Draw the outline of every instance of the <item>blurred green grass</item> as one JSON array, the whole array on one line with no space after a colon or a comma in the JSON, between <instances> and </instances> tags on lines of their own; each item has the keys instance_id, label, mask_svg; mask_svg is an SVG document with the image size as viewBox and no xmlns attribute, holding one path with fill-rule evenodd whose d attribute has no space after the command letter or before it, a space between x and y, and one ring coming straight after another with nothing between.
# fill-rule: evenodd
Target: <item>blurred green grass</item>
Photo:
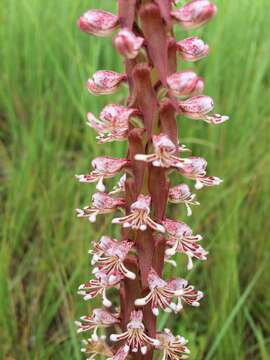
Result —
<instances>
[{"instance_id":1,"label":"blurred green grass","mask_svg":"<svg viewBox=\"0 0 270 360\"><path fill-rule=\"evenodd\" d=\"M86 111L98 112L108 102L124 100L124 93L119 93L113 97L91 97L83 86L91 73L100 68L122 70L121 59L115 54L109 39L95 39L79 32L75 25L76 19L87 9L93 7L112 9L116 2L85 0L72 1L48 0L2 0L0 36L1 46L0 100L1 222L0 283L0 359L81 359L79 338L75 332L73 321L90 308L76 293L77 286L88 278L90 272L87 251L91 242L107 231L109 219L101 219L93 226L74 217L74 208L88 201L90 194L89 187L77 184L72 175L86 171L92 158L101 154L113 154L118 157L125 152L125 145L116 144L96 146L94 132L86 128L84 118ZM229 114L232 121L217 128L179 118L180 138L197 154L209 159L209 172L225 179L223 185L216 189L202 191L199 195L201 205L188 222L194 230L205 235L204 245L210 252L208 263L196 264L191 281L207 293L200 309L185 309L180 317L160 318L160 327L166 323L191 341L192 359L221 360L270 359L269 241L270 143L270 73L269 0L251 2L244 0L218 0L219 16L203 29L192 32L201 36L211 45L212 51L208 58L195 64L196 71L205 77L207 94L216 99L216 111ZM168 273L185 277L186 271L180 256L177 270L167 269ZM171 216L182 217L179 207L170 207ZM179 38L189 35L178 32Z\"/></svg>"}]
</instances>

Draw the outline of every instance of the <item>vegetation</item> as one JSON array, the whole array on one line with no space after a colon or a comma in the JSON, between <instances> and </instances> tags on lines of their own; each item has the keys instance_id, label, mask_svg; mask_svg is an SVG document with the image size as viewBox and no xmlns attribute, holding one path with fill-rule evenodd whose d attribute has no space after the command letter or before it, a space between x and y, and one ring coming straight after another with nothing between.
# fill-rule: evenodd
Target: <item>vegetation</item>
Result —
<instances>
[{"instance_id":1,"label":"vegetation","mask_svg":"<svg viewBox=\"0 0 270 360\"><path fill-rule=\"evenodd\" d=\"M0 114L1 208L0 293L0 326L1 332L0 359L82 359L79 340L73 321L86 312L89 305L76 295L77 286L90 276L90 267L87 253L91 241L100 237L110 223L111 217L99 219L94 226L76 219L74 208L89 201L94 186L77 184L73 174L87 172L91 158L110 153L115 156L123 154L125 144L96 145L94 131L85 126L85 112L91 111L97 114L110 101L122 102L125 96L121 92L111 97L91 97L84 86L86 79L97 69L109 69L121 71L122 65L112 47L110 39L97 40L81 33L76 27L76 20L86 9L96 7L115 11L115 1L73 0L1 0ZM198 196L202 206L194 208L194 217L186 219L183 211L180 215L196 232L205 234L203 245L210 251L208 263L200 263L192 274L192 282L207 293L200 309L184 310L179 320L160 318L160 326L166 321L171 322L169 326L190 340L191 360L225 360L270 359L269 241L270 143L270 74L269 1L216 0L219 10L218 17L202 29L190 32L199 35L211 45L213 51L208 58L195 64L196 71L206 79L206 94L216 100L216 111L230 115L231 121L214 128L202 122L182 119L179 125L182 142L209 161L209 172L224 179L224 183L216 189L202 191ZM183 259L180 255L177 269L166 268L178 276L187 275ZM171 215L180 208L171 206ZM175 184L181 179L176 176Z\"/></svg>"}]
</instances>

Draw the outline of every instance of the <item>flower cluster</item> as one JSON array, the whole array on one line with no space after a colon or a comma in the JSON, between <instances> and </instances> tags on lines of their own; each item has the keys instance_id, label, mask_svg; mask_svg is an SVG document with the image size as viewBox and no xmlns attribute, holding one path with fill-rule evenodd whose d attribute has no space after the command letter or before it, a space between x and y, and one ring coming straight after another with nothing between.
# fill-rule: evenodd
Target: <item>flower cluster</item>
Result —
<instances>
[{"instance_id":1,"label":"flower cluster","mask_svg":"<svg viewBox=\"0 0 270 360\"><path fill-rule=\"evenodd\" d=\"M186 359L189 354L187 340L165 328L161 333L156 331L156 318L161 311L179 313L185 304L197 308L204 294L182 278L164 279L162 274L166 263L177 265L173 257L178 253L187 256L187 270L193 269L193 259L206 261L208 253L200 244L202 236L196 233L183 221L166 218L167 203L183 204L188 216L192 216L192 207L200 205L189 185L182 182L174 187L170 183L170 177L173 171L184 179L195 181L195 190L220 184L222 180L206 173L207 163L204 158L191 155L189 150L179 142L176 117L181 116L194 120L202 120L208 124L217 125L227 121L228 117L213 112L214 103L211 97L204 95L204 80L190 69L178 71L177 58L191 63L209 55L209 45L195 35L181 40L173 38L173 25L181 26L183 30L197 28L212 19L218 10L209 0L192 0L177 8L177 1L134 1L118 0L118 15L97 9L87 11L78 21L79 28L86 33L100 37L111 36L114 47L124 60L125 68L121 73L111 70L100 70L91 75L86 85L91 95L106 95L114 93L125 83L129 89L129 97L125 104L107 104L97 117L91 112L87 112L87 123L97 134L97 141L101 144L127 140L129 152L121 158L110 156L101 156L92 160L89 173L76 176L80 183L96 183L97 192L92 196L91 204L77 210L77 216L87 218L92 222L96 221L98 215L112 214L111 224L121 225L121 237L115 239L104 235L94 243L89 251L93 268L90 280L79 286L79 293L86 300L101 298L104 308L95 308L90 315L83 316L76 323L79 332L91 332L90 338L83 340L83 351L91 360L103 356L110 360L123 360L136 357L138 352L152 360L155 352L159 352L162 360ZM119 289L120 304L115 307L115 292L111 289ZM111 184L112 179L119 176L117 183ZM121 214L113 215L120 210Z\"/></svg>"}]
</instances>

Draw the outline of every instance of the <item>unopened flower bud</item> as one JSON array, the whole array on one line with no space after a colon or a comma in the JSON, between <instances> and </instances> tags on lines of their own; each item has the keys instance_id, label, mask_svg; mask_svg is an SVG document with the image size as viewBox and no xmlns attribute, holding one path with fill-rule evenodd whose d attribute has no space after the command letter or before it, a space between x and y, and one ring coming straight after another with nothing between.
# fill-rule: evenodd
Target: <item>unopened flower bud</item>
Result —
<instances>
[{"instance_id":1,"label":"unopened flower bud","mask_svg":"<svg viewBox=\"0 0 270 360\"><path fill-rule=\"evenodd\" d=\"M186 71L174 73L167 78L167 82L170 89L175 96L179 97L183 97L188 96L197 95L202 93L204 89L204 83L202 79L203 78L198 77L196 73L194 71L190 70L186 70Z\"/></svg>"},{"instance_id":2,"label":"unopened flower bud","mask_svg":"<svg viewBox=\"0 0 270 360\"><path fill-rule=\"evenodd\" d=\"M120 86L122 82L126 80L126 74L118 73L113 71L105 70L100 70L93 74L92 78L87 81L87 87L89 92L94 95L100 95L111 94L115 92Z\"/></svg>"},{"instance_id":3,"label":"unopened flower bud","mask_svg":"<svg viewBox=\"0 0 270 360\"><path fill-rule=\"evenodd\" d=\"M217 12L217 7L212 3L208 0L192 0L184 5L179 9L175 11L171 12L171 16L185 29L191 29L196 28L211 20Z\"/></svg>"},{"instance_id":4,"label":"unopened flower bud","mask_svg":"<svg viewBox=\"0 0 270 360\"><path fill-rule=\"evenodd\" d=\"M208 45L204 43L204 41L199 38L195 36L193 37L187 38L183 40L176 43L177 47L177 49L184 60L189 61L191 62L196 61L207 56L209 52L209 47Z\"/></svg>"},{"instance_id":5,"label":"unopened flower bud","mask_svg":"<svg viewBox=\"0 0 270 360\"><path fill-rule=\"evenodd\" d=\"M101 10L89 10L80 17L77 24L81 30L92 35L100 36L103 37L109 35L117 28L118 24L118 17L111 13Z\"/></svg>"},{"instance_id":6,"label":"unopened flower bud","mask_svg":"<svg viewBox=\"0 0 270 360\"><path fill-rule=\"evenodd\" d=\"M144 41L145 40L141 37L137 37L134 33L127 29L122 29L115 37L113 41L116 48L120 54L129 59L133 59L134 58L138 55L140 49Z\"/></svg>"}]
</instances>

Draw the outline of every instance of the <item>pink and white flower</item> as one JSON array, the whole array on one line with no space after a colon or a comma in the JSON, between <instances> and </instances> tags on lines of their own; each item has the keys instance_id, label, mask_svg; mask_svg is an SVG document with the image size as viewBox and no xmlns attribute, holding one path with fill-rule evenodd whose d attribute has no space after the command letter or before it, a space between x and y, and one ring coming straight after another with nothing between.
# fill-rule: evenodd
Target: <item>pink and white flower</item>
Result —
<instances>
[{"instance_id":1,"label":"pink and white flower","mask_svg":"<svg viewBox=\"0 0 270 360\"><path fill-rule=\"evenodd\" d=\"M214 103L212 98L208 96L200 95L202 96L196 96L184 101L179 102L179 107L182 113L187 117L191 119L198 120L202 120L210 124L217 125L226 121L230 118L224 115L216 114L206 115L211 111L212 111L214 107Z\"/></svg>"},{"instance_id":2,"label":"pink and white flower","mask_svg":"<svg viewBox=\"0 0 270 360\"><path fill-rule=\"evenodd\" d=\"M141 48L144 41L145 40L141 37L137 36L127 28L122 28L124 29L120 30L113 40L114 44L114 45L120 54L129 59L134 59L138 54Z\"/></svg>"},{"instance_id":3,"label":"pink and white flower","mask_svg":"<svg viewBox=\"0 0 270 360\"><path fill-rule=\"evenodd\" d=\"M107 275L113 275L116 273L122 274L123 276L133 280L137 277L135 274L126 268L124 262L129 252L132 248L134 244L130 241L119 241L110 238L106 236L103 236L98 244L94 248L90 253L94 256L91 263L97 265L93 270L94 274L101 272Z\"/></svg>"},{"instance_id":4,"label":"pink and white flower","mask_svg":"<svg viewBox=\"0 0 270 360\"><path fill-rule=\"evenodd\" d=\"M110 35L114 30L118 27L119 23L118 17L111 13L106 11L100 10L89 10L82 15L79 19L77 24L80 29L85 32L89 34L98 36L102 37Z\"/></svg>"},{"instance_id":5,"label":"pink and white flower","mask_svg":"<svg viewBox=\"0 0 270 360\"><path fill-rule=\"evenodd\" d=\"M118 218L113 219L112 223L117 224L121 224L125 228L131 228L137 230L145 231L148 226L154 230L161 232L165 231L163 226L153 221L149 215L150 211L151 197L148 195L144 195L140 194L137 199L137 201L132 204L130 208L130 214L126 216Z\"/></svg>"},{"instance_id":6,"label":"pink and white flower","mask_svg":"<svg viewBox=\"0 0 270 360\"><path fill-rule=\"evenodd\" d=\"M175 306L174 310L176 313L182 310L183 306L183 302L191 306L195 307L199 307L200 305L199 301L203 298L203 294L201 291L197 291L192 285L189 285L187 280L179 278L171 280L168 282L168 286L173 292L174 290L175 295L177 298L177 304L175 304Z\"/></svg>"},{"instance_id":7,"label":"pink and white flower","mask_svg":"<svg viewBox=\"0 0 270 360\"><path fill-rule=\"evenodd\" d=\"M199 190L203 188L205 186L214 186L218 185L223 181L219 178L214 176L206 176L207 161L203 158L199 157L189 157L190 163L187 164L182 168L178 170L185 177L196 181L195 186L196 189Z\"/></svg>"},{"instance_id":8,"label":"pink and white flower","mask_svg":"<svg viewBox=\"0 0 270 360\"><path fill-rule=\"evenodd\" d=\"M97 333L98 329L101 328L111 327L112 326L119 323L121 321L119 320L120 314L118 313L113 313L106 311L108 310L100 309L94 309L91 316L83 316L79 319L82 321L77 321L74 323L78 326L77 333L93 330L93 333L91 337L93 341L98 341L99 337Z\"/></svg>"},{"instance_id":9,"label":"pink and white flower","mask_svg":"<svg viewBox=\"0 0 270 360\"><path fill-rule=\"evenodd\" d=\"M118 174L125 167L129 165L129 160L125 158L119 159L107 156L99 157L93 160L91 163L94 170L90 174L84 175L76 175L77 179L81 182L86 183L90 183L97 182L96 190L103 192L106 190L103 181L104 179L111 178Z\"/></svg>"},{"instance_id":10,"label":"pink and white flower","mask_svg":"<svg viewBox=\"0 0 270 360\"><path fill-rule=\"evenodd\" d=\"M163 352L162 360L177 360L184 359L188 358L188 354L190 354L190 350L186 347L186 345L188 341L183 337L178 335L174 336L170 330L166 328L165 328L163 332L157 333L157 339L159 340L160 344L157 348L159 350Z\"/></svg>"},{"instance_id":11,"label":"pink and white flower","mask_svg":"<svg viewBox=\"0 0 270 360\"><path fill-rule=\"evenodd\" d=\"M175 279L168 281L166 281L160 278L154 269L151 269L148 275L148 284L150 292L143 298L135 299L135 306L144 306L149 303L151 304L152 313L157 317L159 313L159 307L167 312L171 312L172 310L176 313L182 309L182 300L192 306L199 306L198 301L203 297L202 293L195 290L193 286L188 285L187 281L183 279ZM175 297L177 300L177 305L173 301Z\"/></svg>"},{"instance_id":12,"label":"pink and white flower","mask_svg":"<svg viewBox=\"0 0 270 360\"><path fill-rule=\"evenodd\" d=\"M180 158L175 155L177 151L186 151L185 146L176 146L170 139L166 134L160 133L162 134L152 136L153 143L154 153L150 154L136 154L134 158L138 161L151 162L153 166L158 167L170 168L171 167L181 168L190 161L188 159Z\"/></svg>"},{"instance_id":13,"label":"pink and white flower","mask_svg":"<svg viewBox=\"0 0 270 360\"><path fill-rule=\"evenodd\" d=\"M187 38L176 43L177 49L179 52L183 60L193 62L203 58L207 56L209 52L209 46L202 40L196 36L192 36L194 37Z\"/></svg>"},{"instance_id":14,"label":"pink and white flower","mask_svg":"<svg viewBox=\"0 0 270 360\"><path fill-rule=\"evenodd\" d=\"M118 73L113 71L107 70L100 70L93 74L92 78L87 81L87 88L89 92L93 95L105 95L114 93L121 85L122 83L126 81L127 77L126 74Z\"/></svg>"},{"instance_id":15,"label":"pink and white flower","mask_svg":"<svg viewBox=\"0 0 270 360\"><path fill-rule=\"evenodd\" d=\"M127 352L130 350L135 353L140 350L142 354L146 354L148 349L147 350L148 345L153 346L157 346L161 343L156 339L154 339L146 335L144 325L142 321L143 319L143 314L141 310L137 311L135 310L131 312L130 322L127 325L127 330L120 334L110 334L110 340L114 342L125 341L124 346Z\"/></svg>"},{"instance_id":16,"label":"pink and white flower","mask_svg":"<svg viewBox=\"0 0 270 360\"><path fill-rule=\"evenodd\" d=\"M114 198L110 195L103 192L96 192L92 197L92 205L88 206L86 206L82 209L76 209L77 213L77 217L84 217L88 218L90 222L95 222L98 215L103 214L113 213L117 208L122 208L125 204L125 200L122 198Z\"/></svg>"},{"instance_id":17,"label":"pink and white flower","mask_svg":"<svg viewBox=\"0 0 270 360\"><path fill-rule=\"evenodd\" d=\"M179 97L183 97L197 95L203 93L204 87L204 83L202 78L198 77L196 73L194 71L190 70L185 70L187 71L178 72L173 74L168 77L167 76L167 81L169 89L170 89L175 96Z\"/></svg>"},{"instance_id":18,"label":"pink and white flower","mask_svg":"<svg viewBox=\"0 0 270 360\"><path fill-rule=\"evenodd\" d=\"M188 258L188 262L187 269L190 270L193 268L193 263L192 259L194 257L200 260L206 260L207 258L208 252L203 249L198 243L198 242L202 240L202 236L198 234L194 236L191 229L188 225L183 222L179 221L175 221L170 219L165 219L162 223L165 228L167 236L167 248L165 252L167 258L176 254L177 253L182 253L186 254Z\"/></svg>"},{"instance_id":19,"label":"pink and white flower","mask_svg":"<svg viewBox=\"0 0 270 360\"><path fill-rule=\"evenodd\" d=\"M99 119L96 118L90 111L87 115L87 123L91 128L95 129L98 134L97 139L99 143L104 143L114 141L121 141L127 138L129 118L132 116L135 116L139 114L139 110L132 108L127 108L123 106L115 104L110 104L105 107L100 114Z\"/></svg>"},{"instance_id":20,"label":"pink and white flower","mask_svg":"<svg viewBox=\"0 0 270 360\"><path fill-rule=\"evenodd\" d=\"M198 27L204 24L212 19L216 15L217 11L217 7L212 3L208 0L192 0L184 5L179 9L171 12L171 16L185 29L193 29Z\"/></svg>"},{"instance_id":21,"label":"pink and white flower","mask_svg":"<svg viewBox=\"0 0 270 360\"><path fill-rule=\"evenodd\" d=\"M195 200L196 196L196 194L192 194L190 191L189 186L185 184L180 184L169 189L168 200L170 202L176 204L181 203L185 204L187 211L187 216L191 216L192 214L192 210L190 205L196 206L201 204L199 202Z\"/></svg>"},{"instance_id":22,"label":"pink and white flower","mask_svg":"<svg viewBox=\"0 0 270 360\"><path fill-rule=\"evenodd\" d=\"M111 307L112 305L111 301L107 298L106 291L111 288L117 287L123 278L122 274L107 275L101 272L100 272L96 274L96 278L91 280L86 283L79 286L79 289L78 294L83 295L85 301L86 300L92 299L99 295L103 296L102 297L104 307Z\"/></svg>"}]
</instances>

